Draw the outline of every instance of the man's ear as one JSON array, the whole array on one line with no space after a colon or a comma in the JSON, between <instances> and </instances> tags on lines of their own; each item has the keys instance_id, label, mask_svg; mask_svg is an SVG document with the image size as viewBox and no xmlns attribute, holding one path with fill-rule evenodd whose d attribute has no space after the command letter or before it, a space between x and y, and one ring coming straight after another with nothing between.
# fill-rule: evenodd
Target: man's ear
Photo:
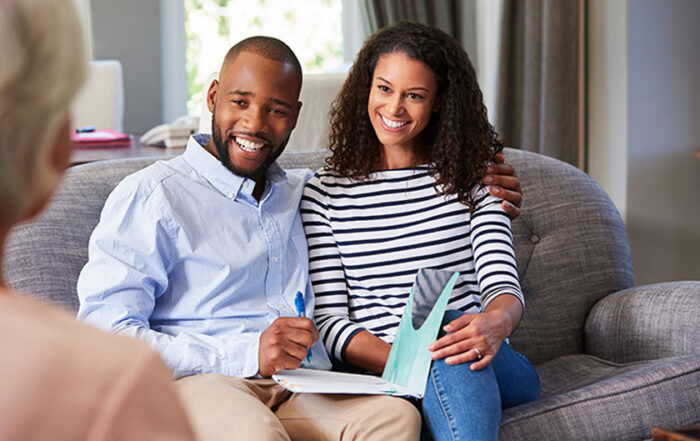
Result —
<instances>
[{"instance_id":1,"label":"man's ear","mask_svg":"<svg viewBox=\"0 0 700 441\"><path fill-rule=\"evenodd\" d=\"M293 128L295 128L298 120L303 103L300 101L296 102L295 117Z\"/></svg>"},{"instance_id":2,"label":"man's ear","mask_svg":"<svg viewBox=\"0 0 700 441\"><path fill-rule=\"evenodd\" d=\"M210 85L207 94L207 106L210 112L213 113L215 107L219 84L218 80L214 79Z\"/></svg>"}]
</instances>

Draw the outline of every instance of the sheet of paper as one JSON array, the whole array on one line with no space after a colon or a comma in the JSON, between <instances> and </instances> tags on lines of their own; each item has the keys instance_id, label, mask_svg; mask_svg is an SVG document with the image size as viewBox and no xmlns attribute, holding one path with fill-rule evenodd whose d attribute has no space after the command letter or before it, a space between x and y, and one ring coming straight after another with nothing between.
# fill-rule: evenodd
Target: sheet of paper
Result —
<instances>
[{"instance_id":1,"label":"sheet of paper","mask_svg":"<svg viewBox=\"0 0 700 441\"><path fill-rule=\"evenodd\" d=\"M283 370L272 377L277 383L294 392L307 393L342 394L373 394L420 397L401 387L388 382L377 376L315 370L301 368L294 370Z\"/></svg>"}]
</instances>

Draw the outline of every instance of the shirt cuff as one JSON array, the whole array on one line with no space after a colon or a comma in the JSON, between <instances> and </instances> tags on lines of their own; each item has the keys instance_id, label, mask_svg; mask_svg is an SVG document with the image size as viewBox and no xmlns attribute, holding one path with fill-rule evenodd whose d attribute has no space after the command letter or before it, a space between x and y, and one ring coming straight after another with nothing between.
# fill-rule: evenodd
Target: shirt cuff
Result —
<instances>
[{"instance_id":1,"label":"shirt cuff","mask_svg":"<svg viewBox=\"0 0 700 441\"><path fill-rule=\"evenodd\" d=\"M245 378L253 377L257 375L259 368L259 345L261 332L245 332L247 333L235 335L226 342L225 353L223 363L226 374L230 376Z\"/></svg>"}]
</instances>

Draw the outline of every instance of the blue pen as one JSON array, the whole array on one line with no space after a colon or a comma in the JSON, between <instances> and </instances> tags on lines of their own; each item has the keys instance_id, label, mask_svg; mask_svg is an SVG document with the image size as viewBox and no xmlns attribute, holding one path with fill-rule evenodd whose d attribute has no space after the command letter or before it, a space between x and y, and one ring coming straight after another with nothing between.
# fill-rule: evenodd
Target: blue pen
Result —
<instances>
[{"instance_id":1,"label":"blue pen","mask_svg":"<svg viewBox=\"0 0 700 441\"><path fill-rule=\"evenodd\" d=\"M96 130L95 126L85 126L76 129L76 133L84 133L93 132Z\"/></svg>"},{"instance_id":2,"label":"blue pen","mask_svg":"<svg viewBox=\"0 0 700 441\"><path fill-rule=\"evenodd\" d=\"M298 291L295 298L295 305L298 313L298 317L306 318L304 296L302 292ZM311 349L309 349L307 355L306 360L309 364L311 361Z\"/></svg>"}]
</instances>

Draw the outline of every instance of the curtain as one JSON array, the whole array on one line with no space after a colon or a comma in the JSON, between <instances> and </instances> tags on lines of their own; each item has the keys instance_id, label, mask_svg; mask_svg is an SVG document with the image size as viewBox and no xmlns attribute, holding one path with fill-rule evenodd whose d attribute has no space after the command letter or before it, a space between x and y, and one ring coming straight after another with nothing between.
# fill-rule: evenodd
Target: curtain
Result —
<instances>
[{"instance_id":1,"label":"curtain","mask_svg":"<svg viewBox=\"0 0 700 441\"><path fill-rule=\"evenodd\" d=\"M85 43L86 55L86 60L92 60L93 56L93 45L90 0L74 0L75 6L81 21Z\"/></svg>"},{"instance_id":2,"label":"curtain","mask_svg":"<svg viewBox=\"0 0 700 441\"><path fill-rule=\"evenodd\" d=\"M585 75L584 66L585 42L584 0L504 0L498 73L497 100L498 105L496 127L506 145L551 156L585 169L584 133L585 127Z\"/></svg>"},{"instance_id":3,"label":"curtain","mask_svg":"<svg viewBox=\"0 0 700 441\"><path fill-rule=\"evenodd\" d=\"M407 20L431 25L441 29L458 40L462 40L462 26L460 22L462 1L452 0L362 0L365 19L368 24L370 34L387 25L403 20Z\"/></svg>"}]
</instances>

